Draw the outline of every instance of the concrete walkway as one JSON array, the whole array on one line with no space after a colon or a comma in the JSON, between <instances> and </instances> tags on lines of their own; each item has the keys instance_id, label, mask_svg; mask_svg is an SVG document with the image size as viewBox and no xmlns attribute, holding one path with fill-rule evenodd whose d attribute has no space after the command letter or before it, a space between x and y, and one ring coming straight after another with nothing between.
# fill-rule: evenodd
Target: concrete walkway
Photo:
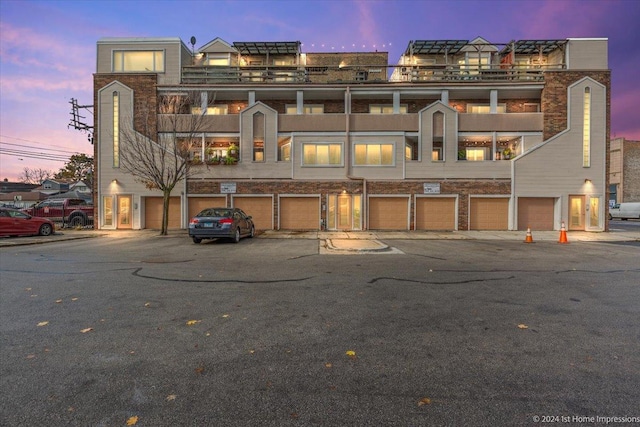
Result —
<instances>
[{"instance_id":1,"label":"concrete walkway","mask_svg":"<svg viewBox=\"0 0 640 427\"><path fill-rule=\"evenodd\" d=\"M395 240L495 240L524 241L527 233L523 231L459 231L443 232L421 231L283 231L267 230L257 234L256 238L267 239L306 239L324 241L329 249L360 251L371 251L384 250L388 247L380 241ZM158 230L84 230L65 229L57 230L54 235L43 237L39 236L27 237L0 238L0 247L7 247L36 244L100 237L117 238L187 238L187 230L171 230L168 236L160 236ZM593 242L613 242L640 241L640 231L583 232L579 231L568 231L567 236L568 243ZM560 235L560 231L532 231L533 242L558 242Z\"/></svg>"}]
</instances>

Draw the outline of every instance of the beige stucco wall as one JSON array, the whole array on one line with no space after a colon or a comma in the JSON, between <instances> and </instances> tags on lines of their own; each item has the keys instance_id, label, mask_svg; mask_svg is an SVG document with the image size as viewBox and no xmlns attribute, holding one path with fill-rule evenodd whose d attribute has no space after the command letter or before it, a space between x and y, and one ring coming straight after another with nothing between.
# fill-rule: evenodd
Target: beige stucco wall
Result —
<instances>
[{"instance_id":1,"label":"beige stucco wall","mask_svg":"<svg viewBox=\"0 0 640 427\"><path fill-rule=\"evenodd\" d=\"M576 70L604 70L608 69L608 39L569 39L566 47L567 57L567 69Z\"/></svg>"}]
</instances>

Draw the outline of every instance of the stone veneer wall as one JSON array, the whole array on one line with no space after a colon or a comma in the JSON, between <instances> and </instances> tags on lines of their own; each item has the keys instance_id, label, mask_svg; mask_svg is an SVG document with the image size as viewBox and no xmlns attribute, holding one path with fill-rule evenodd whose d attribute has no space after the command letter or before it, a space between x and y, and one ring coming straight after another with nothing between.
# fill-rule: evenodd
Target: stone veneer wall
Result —
<instances>
[{"instance_id":1,"label":"stone veneer wall","mask_svg":"<svg viewBox=\"0 0 640 427\"><path fill-rule=\"evenodd\" d=\"M338 194L345 191L349 194L364 194L363 180L325 181L261 180L257 181L235 180L237 194L267 194L277 196L281 194L298 194L302 195L313 194ZM496 195L509 196L511 191L511 180L480 180L440 180L441 195L458 195L458 230L467 230L469 222L469 195ZM377 194L385 194L394 195L399 194L411 196L410 227L414 228L414 215L415 209L413 196L424 194L424 180L382 181L371 181L366 182L367 190L367 195ZM188 194L220 194L220 183L229 180L211 179L193 179L188 182ZM278 205L274 206L274 223L277 223ZM322 212L322 219L326 221L326 212ZM436 180L427 180L431 183L439 182Z\"/></svg>"}]
</instances>

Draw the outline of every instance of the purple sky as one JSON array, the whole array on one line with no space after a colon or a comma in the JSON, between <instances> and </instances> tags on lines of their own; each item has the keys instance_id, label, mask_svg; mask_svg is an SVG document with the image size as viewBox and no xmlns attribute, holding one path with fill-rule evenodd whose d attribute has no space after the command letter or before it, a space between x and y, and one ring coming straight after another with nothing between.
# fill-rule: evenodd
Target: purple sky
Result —
<instances>
[{"instance_id":1,"label":"purple sky","mask_svg":"<svg viewBox=\"0 0 640 427\"><path fill-rule=\"evenodd\" d=\"M229 41L301 41L305 52L338 50L353 51L389 51L389 63L395 63L410 40L437 39L471 39L480 36L493 43L505 43L515 39L562 39L570 37L609 38L609 66L612 71L612 136L640 140L640 84L633 83L640 68L640 41L637 30L640 19L640 2L635 0L435 1L404 0L265 1L52 1L0 0L0 168L0 179L17 180L24 167L49 169L56 172L64 165L64 161L45 160L40 153L68 159L74 153L94 153L85 134L67 127L70 117L70 98L77 98L81 105L93 104L92 74L95 70L96 41L102 37L180 37L187 45L191 36L197 37L196 49L217 37ZM30 151L35 158L6 154L7 149ZM85 111L88 122L92 123L92 115Z\"/></svg>"}]
</instances>

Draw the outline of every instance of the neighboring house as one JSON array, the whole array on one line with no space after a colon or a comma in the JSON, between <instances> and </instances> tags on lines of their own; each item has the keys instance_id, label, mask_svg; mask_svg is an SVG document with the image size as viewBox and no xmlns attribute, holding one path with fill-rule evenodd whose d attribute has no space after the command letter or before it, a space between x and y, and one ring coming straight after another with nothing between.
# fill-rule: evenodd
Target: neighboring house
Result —
<instances>
[{"instance_id":1,"label":"neighboring house","mask_svg":"<svg viewBox=\"0 0 640 427\"><path fill-rule=\"evenodd\" d=\"M158 111L159 100L177 93L198 92L200 101L183 114L205 114L206 124L191 155L199 175L176 187L170 200L169 227L186 228L190 217L203 208L216 205L240 207L253 217L258 229L319 230L527 230L559 230L564 222L569 230L605 231L606 227L611 72L608 68L608 39L574 38L555 40L522 40L498 43L479 38L472 40L411 40L398 63L390 66L387 52L353 52L303 53L301 42L226 42L218 37L193 53L180 38L104 38L97 41L97 68L94 79L96 186L96 227L104 229L129 228L160 228L162 194L145 186L119 168L120 131L126 127L142 131L143 111ZM203 160L226 156L232 145L239 147L239 162L229 166L209 166ZM158 137L168 130L157 124Z\"/></svg>"},{"instance_id":2,"label":"neighboring house","mask_svg":"<svg viewBox=\"0 0 640 427\"><path fill-rule=\"evenodd\" d=\"M610 161L609 180L610 190L609 205L625 202L640 202L640 141L628 140L624 138L615 138L611 140L610 153Z\"/></svg>"},{"instance_id":3,"label":"neighboring house","mask_svg":"<svg viewBox=\"0 0 640 427\"><path fill-rule=\"evenodd\" d=\"M20 191L22 192L0 193L0 206L4 206L13 207L20 209L28 208L38 202L47 198L47 195L43 193L34 191Z\"/></svg>"},{"instance_id":4,"label":"neighboring house","mask_svg":"<svg viewBox=\"0 0 640 427\"><path fill-rule=\"evenodd\" d=\"M71 184L70 184L68 192L69 191L75 191L79 193L85 193L89 194L92 192L91 188L87 186L87 184L82 181L78 181Z\"/></svg>"},{"instance_id":5,"label":"neighboring house","mask_svg":"<svg viewBox=\"0 0 640 427\"><path fill-rule=\"evenodd\" d=\"M31 191L39 186L36 184L30 184L19 182L9 182L6 178L0 182L0 193L24 192Z\"/></svg>"},{"instance_id":6,"label":"neighboring house","mask_svg":"<svg viewBox=\"0 0 640 427\"><path fill-rule=\"evenodd\" d=\"M41 192L48 195L58 194L59 193L69 191L70 183L64 180L52 179L45 179L40 186L32 190L33 191Z\"/></svg>"}]
</instances>

